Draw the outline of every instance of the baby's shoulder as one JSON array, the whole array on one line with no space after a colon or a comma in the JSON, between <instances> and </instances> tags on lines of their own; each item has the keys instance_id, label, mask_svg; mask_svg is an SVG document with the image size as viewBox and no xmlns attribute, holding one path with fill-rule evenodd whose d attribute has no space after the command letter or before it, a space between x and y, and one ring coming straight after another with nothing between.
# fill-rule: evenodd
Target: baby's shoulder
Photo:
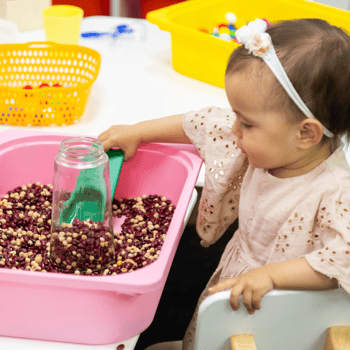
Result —
<instances>
[{"instance_id":1,"label":"baby's shoulder","mask_svg":"<svg viewBox=\"0 0 350 350\"><path fill-rule=\"evenodd\" d=\"M332 177L334 182L339 183L343 183L345 184L350 183L350 166L347 160L345 152L343 146L340 146L325 162L327 169L328 174Z\"/></svg>"},{"instance_id":2,"label":"baby's shoulder","mask_svg":"<svg viewBox=\"0 0 350 350\"><path fill-rule=\"evenodd\" d=\"M338 203L342 203L346 204L349 208L349 214L350 212L350 174L346 175L348 176L339 177L334 178L338 181L330 182L324 188L322 196L322 203L324 204L328 203L330 205L337 205Z\"/></svg>"},{"instance_id":3,"label":"baby's shoulder","mask_svg":"<svg viewBox=\"0 0 350 350\"><path fill-rule=\"evenodd\" d=\"M327 196L342 192L349 193L350 189L350 167L348 162L344 151L342 147L340 147L323 163L313 171L310 174L310 176L306 176L312 183L311 187L319 186L319 191Z\"/></svg>"}]
</instances>

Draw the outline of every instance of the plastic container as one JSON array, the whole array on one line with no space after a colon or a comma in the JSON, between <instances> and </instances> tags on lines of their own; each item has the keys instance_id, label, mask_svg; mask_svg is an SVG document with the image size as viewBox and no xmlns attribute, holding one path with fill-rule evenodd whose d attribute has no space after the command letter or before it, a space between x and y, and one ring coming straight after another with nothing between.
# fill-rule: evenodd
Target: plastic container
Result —
<instances>
[{"instance_id":1,"label":"plastic container","mask_svg":"<svg viewBox=\"0 0 350 350\"><path fill-rule=\"evenodd\" d=\"M80 136L67 139L61 142L59 152L55 158L51 227L51 235L49 256L52 263L58 266L60 270L66 270L68 265L72 271L86 271L90 273L104 269L115 262L115 255L111 197L109 162L109 158L104 151L102 142L94 138ZM88 252L88 257L69 249L81 243L85 243L92 238L92 243L86 245L83 251ZM66 227L71 232L64 232ZM102 247L100 240L103 239ZM95 247L96 239L98 245Z\"/></svg>"},{"instance_id":2,"label":"plastic container","mask_svg":"<svg viewBox=\"0 0 350 350\"><path fill-rule=\"evenodd\" d=\"M98 75L100 67L101 57L97 51L84 46L37 42L39 43L15 44L6 44L0 45L0 124L20 125L25 126L34 125L32 126L68 125L78 121L83 113L91 91L92 86ZM44 83L50 87L39 88ZM30 86L34 89L24 89L25 86ZM57 83L62 87L54 87Z\"/></svg>"},{"instance_id":3,"label":"plastic container","mask_svg":"<svg viewBox=\"0 0 350 350\"><path fill-rule=\"evenodd\" d=\"M332 24L350 31L350 12L324 5L303 0L268 0L264 1L256 0L237 1L225 0L200 0L184 2L148 13L146 18L152 23L157 24L159 28L170 32L172 41L172 62L175 70L187 76L213 85L224 88L224 75L229 56L238 45L234 42L228 42L200 31L199 28L205 28L210 32L221 23L226 23L225 13L232 12L236 14L238 21L244 19L244 23L260 18L265 18L271 22L275 22L281 20L303 18L320 18L326 20Z\"/></svg>"},{"instance_id":4,"label":"plastic container","mask_svg":"<svg viewBox=\"0 0 350 350\"><path fill-rule=\"evenodd\" d=\"M159 257L153 264L129 273L105 276L83 276L4 269L0 269L0 288L1 292L0 307L1 312L0 325L0 335L2 336L94 345L111 344L129 339L143 331L151 324L178 244L183 231L185 214L203 161L193 145L177 144L142 144L134 157L123 165L117 187L115 197L134 197L145 194L157 194L166 196L177 206ZM0 196L19 185L38 182L52 185L54 169L54 158L58 151L61 141L73 135L49 133L19 129L0 132ZM113 217L114 231L118 231L124 219Z\"/></svg>"},{"instance_id":5,"label":"plastic container","mask_svg":"<svg viewBox=\"0 0 350 350\"><path fill-rule=\"evenodd\" d=\"M81 21L83 17L84 11L80 8L75 6L63 5L55 5L42 10L43 22L47 41L62 44L73 44L77 45L79 42Z\"/></svg>"}]
</instances>

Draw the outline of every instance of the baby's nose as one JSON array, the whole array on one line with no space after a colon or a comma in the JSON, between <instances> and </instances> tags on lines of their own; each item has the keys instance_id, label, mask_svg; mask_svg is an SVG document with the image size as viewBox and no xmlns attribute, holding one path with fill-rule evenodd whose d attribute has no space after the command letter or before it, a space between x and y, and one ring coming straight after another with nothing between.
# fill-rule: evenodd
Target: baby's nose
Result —
<instances>
[{"instance_id":1,"label":"baby's nose","mask_svg":"<svg viewBox=\"0 0 350 350\"><path fill-rule=\"evenodd\" d=\"M241 138L242 133L240 128L239 126L239 122L236 117L236 119L232 127L232 131L235 136L239 138Z\"/></svg>"}]
</instances>

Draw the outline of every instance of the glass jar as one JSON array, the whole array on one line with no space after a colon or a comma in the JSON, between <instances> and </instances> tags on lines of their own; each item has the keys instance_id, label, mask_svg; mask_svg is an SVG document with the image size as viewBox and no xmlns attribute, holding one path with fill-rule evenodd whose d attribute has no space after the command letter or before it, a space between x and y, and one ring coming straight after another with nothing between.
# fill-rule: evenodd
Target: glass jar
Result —
<instances>
[{"instance_id":1,"label":"glass jar","mask_svg":"<svg viewBox=\"0 0 350 350\"><path fill-rule=\"evenodd\" d=\"M49 255L51 261L57 268L66 272L73 272L77 273L84 272L88 274L105 268L115 262L115 256L111 198L109 167L109 159L103 148L102 142L96 139L88 137L72 137L61 142L59 152L55 157L51 227L51 235Z\"/></svg>"}]
</instances>

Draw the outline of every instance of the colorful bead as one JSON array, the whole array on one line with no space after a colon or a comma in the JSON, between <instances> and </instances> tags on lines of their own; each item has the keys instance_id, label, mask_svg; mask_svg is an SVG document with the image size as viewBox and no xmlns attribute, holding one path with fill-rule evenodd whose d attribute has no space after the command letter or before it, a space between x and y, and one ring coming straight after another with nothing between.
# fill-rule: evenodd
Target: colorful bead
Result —
<instances>
[{"instance_id":1,"label":"colorful bead","mask_svg":"<svg viewBox=\"0 0 350 350\"><path fill-rule=\"evenodd\" d=\"M230 31L235 30L236 30L235 26L233 24L229 24L228 27Z\"/></svg>"},{"instance_id":2,"label":"colorful bead","mask_svg":"<svg viewBox=\"0 0 350 350\"><path fill-rule=\"evenodd\" d=\"M231 41L232 39L231 35L227 33L224 33L220 35L220 38L226 41Z\"/></svg>"},{"instance_id":3,"label":"colorful bead","mask_svg":"<svg viewBox=\"0 0 350 350\"><path fill-rule=\"evenodd\" d=\"M228 23L231 24L235 24L237 20L237 16L233 13L231 12L229 12L225 14L225 17Z\"/></svg>"},{"instance_id":4,"label":"colorful bead","mask_svg":"<svg viewBox=\"0 0 350 350\"><path fill-rule=\"evenodd\" d=\"M226 27L223 27L219 28L219 32L220 36L222 34L230 34L230 30Z\"/></svg>"},{"instance_id":5,"label":"colorful bead","mask_svg":"<svg viewBox=\"0 0 350 350\"><path fill-rule=\"evenodd\" d=\"M219 29L216 27L214 27L213 32L211 33L214 37L215 36L219 37Z\"/></svg>"},{"instance_id":6,"label":"colorful bead","mask_svg":"<svg viewBox=\"0 0 350 350\"><path fill-rule=\"evenodd\" d=\"M239 20L235 14L231 12L226 12L225 17L228 23L222 23L218 24L218 26L213 28L212 32L210 33L213 37L214 36L218 37L226 41L234 41L238 42L235 37L236 30L241 27L246 25L250 22L248 22L240 17ZM267 28L269 28L273 25L268 21L269 20L263 19L266 23L267 24ZM205 33L209 33L206 29L202 27L203 28L199 28L199 30Z\"/></svg>"}]
</instances>

